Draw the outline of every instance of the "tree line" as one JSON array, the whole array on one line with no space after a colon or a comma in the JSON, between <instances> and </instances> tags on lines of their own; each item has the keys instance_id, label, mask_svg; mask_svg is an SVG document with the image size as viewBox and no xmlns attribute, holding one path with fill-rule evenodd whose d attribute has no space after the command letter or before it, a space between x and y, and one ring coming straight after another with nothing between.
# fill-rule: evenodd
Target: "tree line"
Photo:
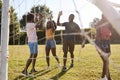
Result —
<instances>
[{"instance_id":1,"label":"tree line","mask_svg":"<svg viewBox=\"0 0 120 80\"><path fill-rule=\"evenodd\" d=\"M10 6L10 20L9 31L10 29L9 33L10 31L9 36L9 43L10 45L14 45L19 44L17 45L23 44L27 44L26 40L27 41L26 33L24 32L25 30L25 28L27 20L26 17L27 19L26 15L28 14L25 14L21 17L23 18L19 20L17 16L17 13L15 13L15 8L14 10L13 6ZM38 26L37 32L38 36L38 40L39 44L44 44L45 42L45 30L44 32L45 26L45 22L47 18L52 12L46 5L38 5L36 6L31 8L30 12L27 13L34 13L37 17L38 18L35 22L35 23L40 22ZM85 30L87 31L91 31L91 33L89 35L93 40L95 35L95 30L94 26L99 20L98 18L94 18L92 22L91 21L89 27L90 25L90 28ZM116 31L112 28L111 29L113 34L112 37L111 42L114 43L120 43L120 35L118 35ZM57 36L55 37L57 44L58 44L62 43L61 38L63 37L59 36ZM0 0L0 19L2 16L2 1ZM76 43L81 43L80 41L81 38L76 37ZM61 31L56 31L56 35L62 34L61 33ZM45 17L41 20L39 14L41 14ZM1 35L1 24L0 25L0 37ZM1 22L1 18L0 21Z\"/></svg>"}]
</instances>

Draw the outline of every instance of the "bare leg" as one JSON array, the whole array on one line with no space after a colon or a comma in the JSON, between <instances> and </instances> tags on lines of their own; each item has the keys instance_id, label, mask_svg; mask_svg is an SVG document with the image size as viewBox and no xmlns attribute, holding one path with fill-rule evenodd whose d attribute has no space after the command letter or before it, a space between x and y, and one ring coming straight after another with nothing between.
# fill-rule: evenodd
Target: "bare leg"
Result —
<instances>
[{"instance_id":1,"label":"bare leg","mask_svg":"<svg viewBox=\"0 0 120 80\"><path fill-rule=\"evenodd\" d=\"M70 52L71 56L71 64L75 63L74 62L74 56L73 52Z\"/></svg>"},{"instance_id":2,"label":"bare leg","mask_svg":"<svg viewBox=\"0 0 120 80\"><path fill-rule=\"evenodd\" d=\"M32 66L32 70L35 70L35 65L36 61L37 53L33 55L33 59Z\"/></svg>"},{"instance_id":3,"label":"bare leg","mask_svg":"<svg viewBox=\"0 0 120 80\"><path fill-rule=\"evenodd\" d=\"M46 58L47 66L50 66L49 60L50 58L49 59L50 48L46 47Z\"/></svg>"},{"instance_id":4,"label":"bare leg","mask_svg":"<svg viewBox=\"0 0 120 80\"><path fill-rule=\"evenodd\" d=\"M100 77L104 78L106 74L107 79L110 80L111 80L111 78L109 70L109 57L106 57L106 59L102 57L101 56L103 63L103 65L102 76Z\"/></svg>"},{"instance_id":5,"label":"bare leg","mask_svg":"<svg viewBox=\"0 0 120 80\"><path fill-rule=\"evenodd\" d=\"M64 52L63 59L63 65L66 66L67 58L67 52Z\"/></svg>"},{"instance_id":6,"label":"bare leg","mask_svg":"<svg viewBox=\"0 0 120 80\"><path fill-rule=\"evenodd\" d=\"M106 59L105 61L103 57L101 57L103 62L103 63L102 76L100 77L104 78L106 74L106 73L107 69L106 71L107 65Z\"/></svg>"},{"instance_id":7,"label":"bare leg","mask_svg":"<svg viewBox=\"0 0 120 80\"><path fill-rule=\"evenodd\" d=\"M27 70L30 65L32 61L32 55L33 57L32 53L26 63L26 65L23 71L26 71L27 73Z\"/></svg>"},{"instance_id":8,"label":"bare leg","mask_svg":"<svg viewBox=\"0 0 120 80\"><path fill-rule=\"evenodd\" d=\"M106 76L108 80L111 80L111 78L109 70L109 58L108 56L106 67Z\"/></svg>"},{"instance_id":9,"label":"bare leg","mask_svg":"<svg viewBox=\"0 0 120 80\"><path fill-rule=\"evenodd\" d=\"M56 54L56 48L52 48L52 55L54 56L58 63L60 63L58 56Z\"/></svg>"},{"instance_id":10,"label":"bare leg","mask_svg":"<svg viewBox=\"0 0 120 80\"><path fill-rule=\"evenodd\" d=\"M109 68L108 71L108 75L107 76L108 80L112 80L110 75Z\"/></svg>"}]
</instances>

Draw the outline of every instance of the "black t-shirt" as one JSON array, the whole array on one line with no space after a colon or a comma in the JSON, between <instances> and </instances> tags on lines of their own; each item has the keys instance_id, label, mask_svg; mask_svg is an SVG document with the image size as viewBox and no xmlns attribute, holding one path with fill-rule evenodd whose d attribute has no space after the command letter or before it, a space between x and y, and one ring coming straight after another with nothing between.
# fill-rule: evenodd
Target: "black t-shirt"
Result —
<instances>
[{"instance_id":1,"label":"black t-shirt","mask_svg":"<svg viewBox=\"0 0 120 80\"><path fill-rule=\"evenodd\" d=\"M79 25L74 22L65 22L61 25L64 26L65 26L65 33L64 31L65 35L63 36L64 40L73 40L74 42L75 34L76 32L80 31L80 27L78 26Z\"/></svg>"}]
</instances>

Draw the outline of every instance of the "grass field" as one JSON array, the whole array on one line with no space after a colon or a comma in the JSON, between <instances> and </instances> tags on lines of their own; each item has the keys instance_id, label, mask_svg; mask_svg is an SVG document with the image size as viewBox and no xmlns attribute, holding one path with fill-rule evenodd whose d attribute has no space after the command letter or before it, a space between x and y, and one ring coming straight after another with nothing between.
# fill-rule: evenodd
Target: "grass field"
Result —
<instances>
[{"instance_id":1,"label":"grass field","mask_svg":"<svg viewBox=\"0 0 120 80\"><path fill-rule=\"evenodd\" d=\"M58 68L56 67L57 63L53 56L51 55L50 54L51 59L50 60L51 70L47 71L46 69L45 71L46 66L45 55L45 46L43 45L39 45L39 52L36 64L36 68L38 71L38 72L34 74L33 73L31 77L25 77L21 75L21 71L22 71L29 56L29 49L27 45L13 46L9 46L9 61L8 66L9 64L8 71L8 76L9 80L100 80L101 73L102 69L102 61L99 55L93 45L88 44L84 47L86 48L81 49L80 45L76 45L74 55L75 53L75 58L74 67L69 69L65 72L61 72L61 69L63 68ZM111 47L111 51L112 53L110 57L110 68L111 76L113 80L120 80L120 44L112 44ZM57 45L57 54L60 58L61 64L63 64L62 57L63 56L62 47L61 45ZM70 64L70 56L68 52L67 68ZM30 65L28 72L29 70L30 72L31 67Z\"/></svg>"}]
</instances>

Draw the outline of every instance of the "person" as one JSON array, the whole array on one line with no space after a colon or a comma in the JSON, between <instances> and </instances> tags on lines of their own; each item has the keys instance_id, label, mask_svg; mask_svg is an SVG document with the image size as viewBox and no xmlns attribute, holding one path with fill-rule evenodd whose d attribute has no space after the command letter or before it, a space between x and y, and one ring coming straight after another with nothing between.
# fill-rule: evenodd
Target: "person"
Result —
<instances>
[{"instance_id":1,"label":"person","mask_svg":"<svg viewBox=\"0 0 120 80\"><path fill-rule=\"evenodd\" d=\"M111 25L105 17L106 16L102 15L102 19L97 23L95 27L96 29L96 35L95 42L98 47L98 49L97 50L100 55L101 58L103 62L103 66L101 80L106 80L106 76L107 78L107 80L111 80L111 78L109 70L109 57L111 53L110 46L110 41L111 33L110 29Z\"/></svg>"},{"instance_id":2,"label":"person","mask_svg":"<svg viewBox=\"0 0 120 80\"><path fill-rule=\"evenodd\" d=\"M31 65L29 64L32 64L32 68L30 72L30 73L37 72L35 69L36 60L38 52L38 42L37 38L38 40L36 32L36 26L34 22L34 14L30 13L27 14L27 18L26 31L28 39L28 44L30 51L30 55L26 63L24 70L21 72L26 76L28 76L29 75L27 69L28 71L28 67Z\"/></svg>"},{"instance_id":3,"label":"person","mask_svg":"<svg viewBox=\"0 0 120 80\"><path fill-rule=\"evenodd\" d=\"M52 14L51 14L48 19L46 29L46 48L45 46L46 56L47 68L45 69L49 70L50 68L50 56L49 58L50 50L51 50L53 56L54 56L58 63L58 67L60 67L60 62L58 56L56 54L56 42L54 38L56 27L57 29L57 26L55 22L55 21L52 20L53 17Z\"/></svg>"},{"instance_id":4,"label":"person","mask_svg":"<svg viewBox=\"0 0 120 80\"><path fill-rule=\"evenodd\" d=\"M66 64L67 60L67 56L68 50L70 52L71 60L70 68L71 66L71 69L74 65L74 55L73 51L74 53L75 42L74 44L75 40L74 42L75 38L75 34L74 36L73 33L80 32L80 28L77 23L73 22L75 16L73 15L75 14L70 14L69 17L69 21L68 22L60 23L60 16L62 15L62 11L60 11L58 15L57 24L59 26L64 26L65 28L65 30L64 33L67 34L63 36L63 53L64 51L63 60L63 66L62 71L66 71L67 69Z\"/></svg>"}]
</instances>

